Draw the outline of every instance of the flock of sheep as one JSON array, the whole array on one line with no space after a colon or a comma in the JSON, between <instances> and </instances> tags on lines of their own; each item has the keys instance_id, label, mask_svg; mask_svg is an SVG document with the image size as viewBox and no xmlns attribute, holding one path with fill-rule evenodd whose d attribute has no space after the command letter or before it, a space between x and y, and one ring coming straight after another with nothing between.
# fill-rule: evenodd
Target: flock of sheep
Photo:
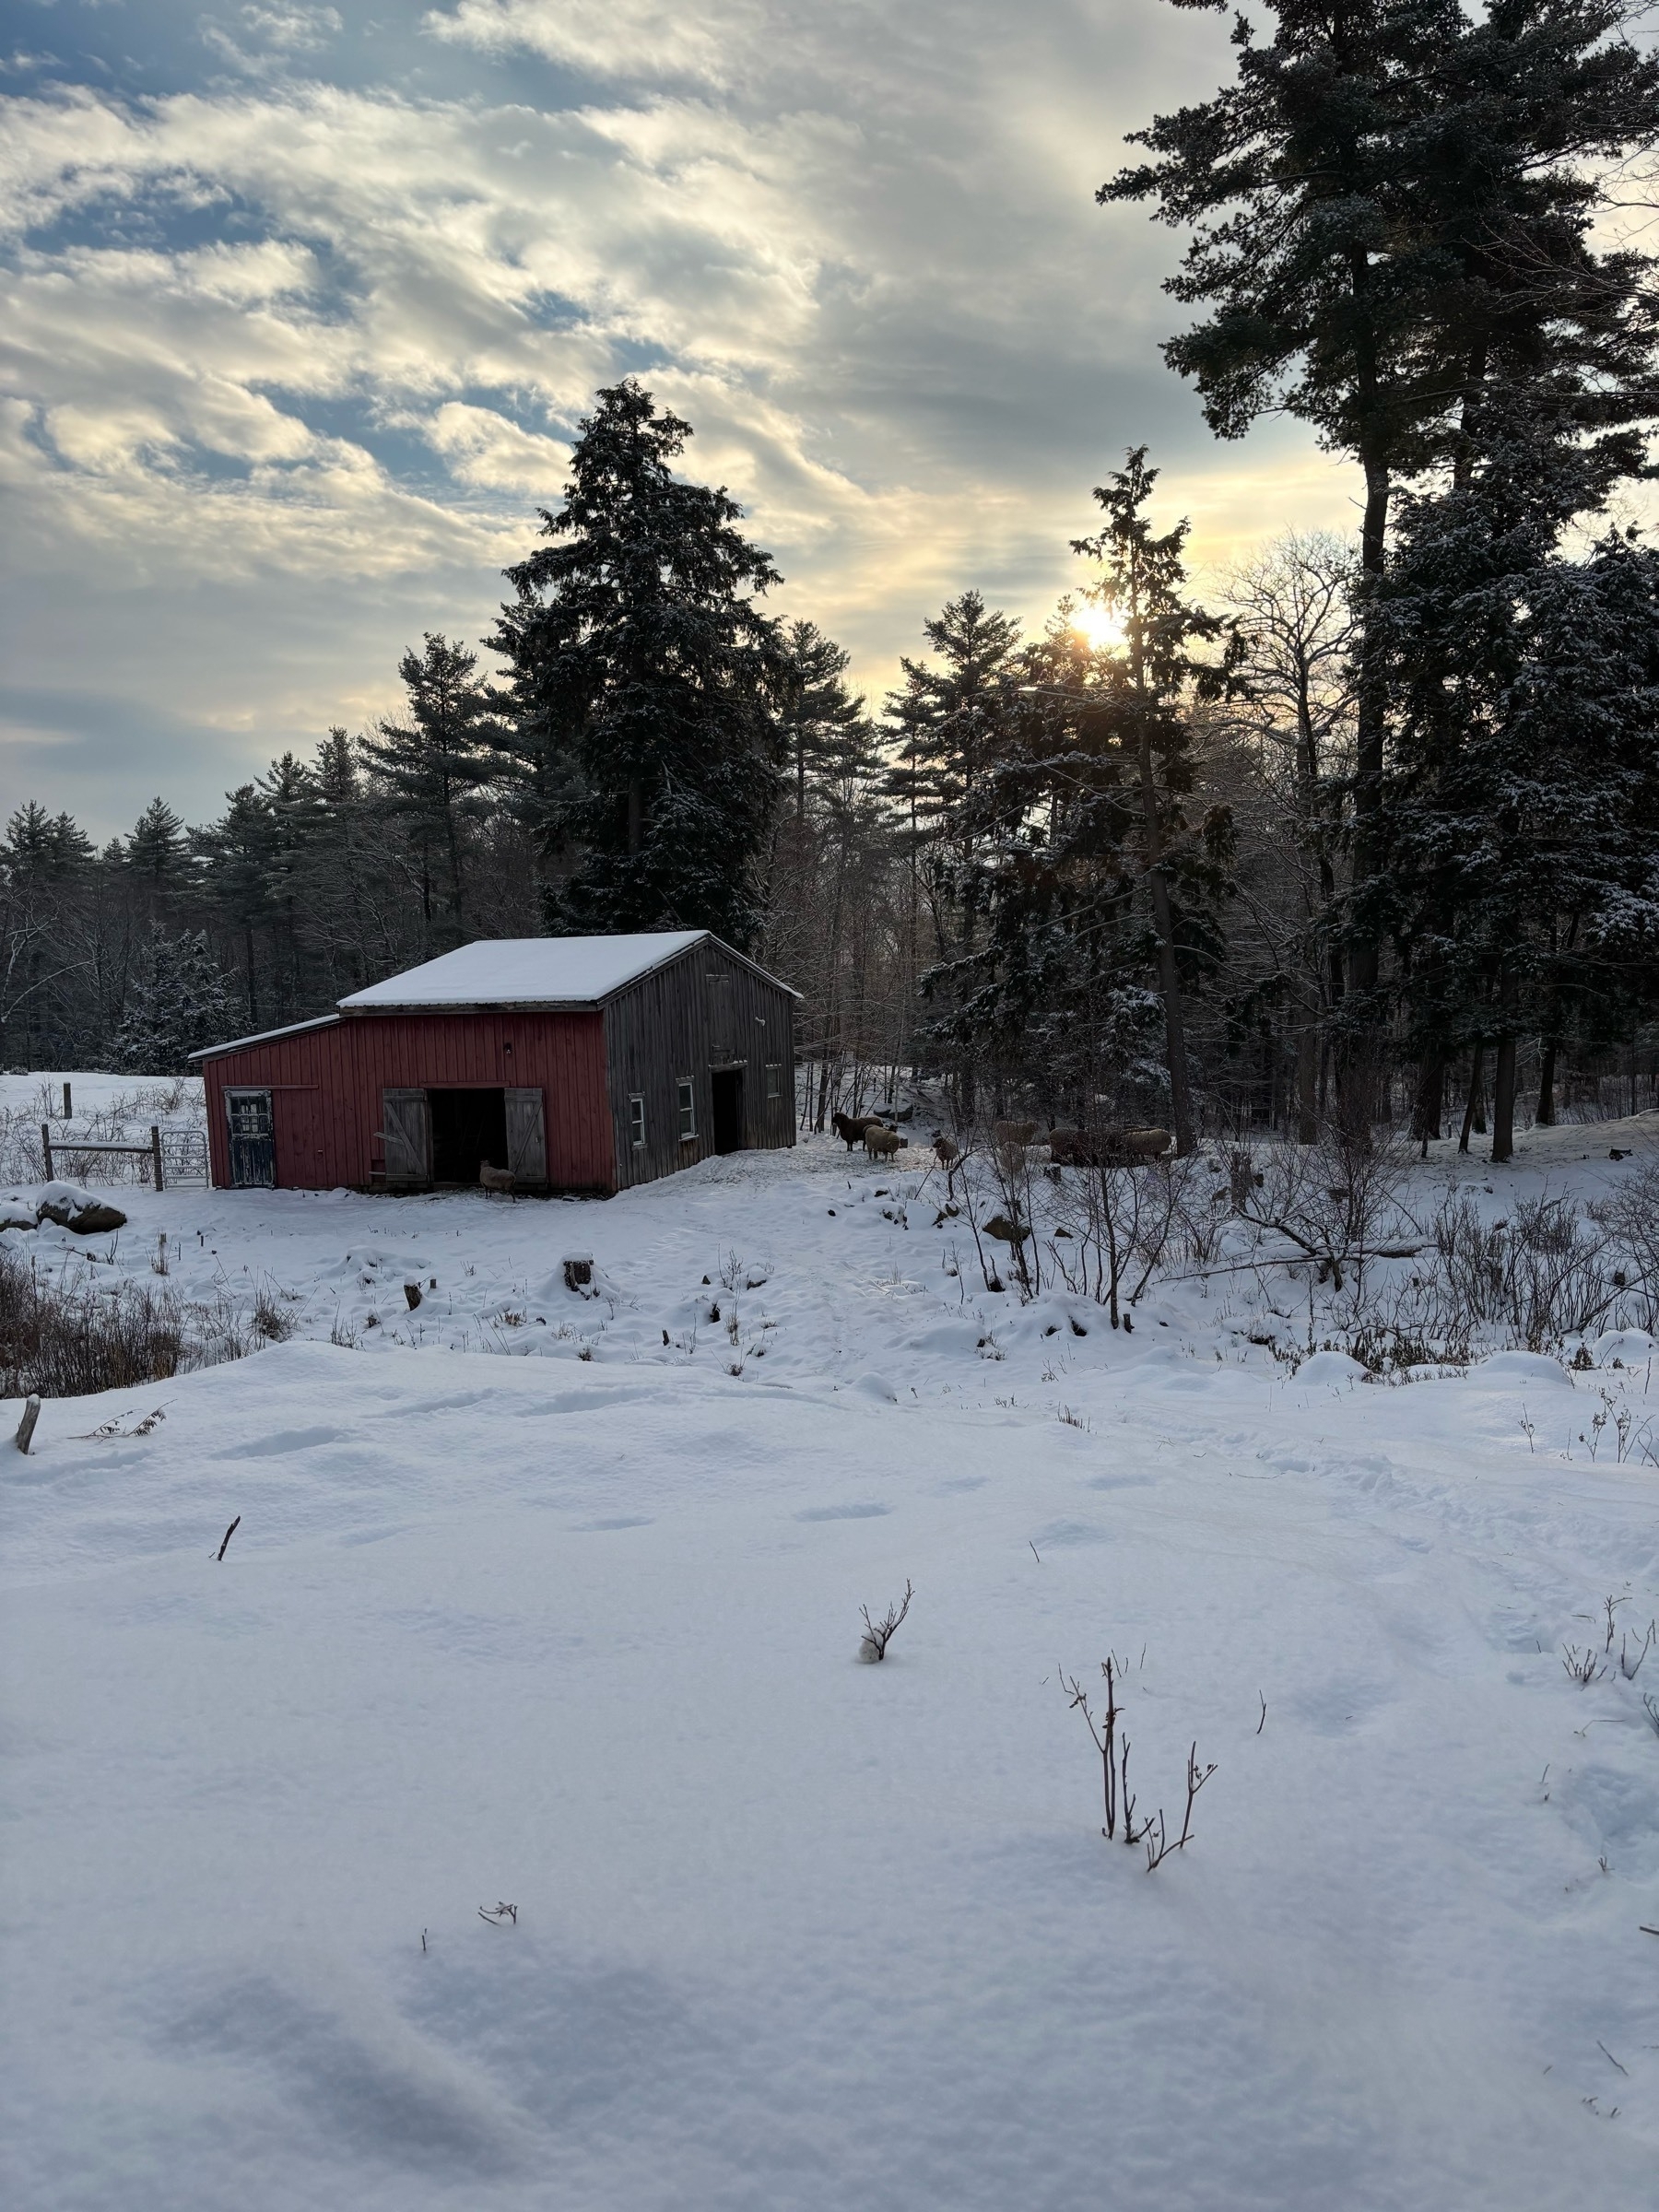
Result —
<instances>
[{"instance_id":1,"label":"flock of sheep","mask_svg":"<svg viewBox=\"0 0 1659 2212\"><path fill-rule=\"evenodd\" d=\"M998 1121L992 1125L992 1143L999 1150L1023 1151L1037 1146L1045 1147L1052 1164L1093 1167L1142 1164L1164 1157L1173 1142L1169 1130L1154 1127L1130 1128L1108 1126L1089 1131L1055 1127L1040 1135L1038 1123ZM889 1159L910 1141L904 1134L875 1115L851 1116L838 1112L832 1117L832 1126L850 1150L861 1144L871 1159ZM953 1170L961 1155L961 1147L942 1131L934 1131L930 1147L946 1171Z\"/></svg>"}]
</instances>

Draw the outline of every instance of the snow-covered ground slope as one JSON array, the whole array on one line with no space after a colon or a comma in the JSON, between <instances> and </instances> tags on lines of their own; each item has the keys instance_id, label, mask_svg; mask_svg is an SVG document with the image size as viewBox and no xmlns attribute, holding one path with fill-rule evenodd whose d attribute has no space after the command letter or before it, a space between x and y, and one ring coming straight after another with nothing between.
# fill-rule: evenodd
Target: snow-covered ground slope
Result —
<instances>
[{"instance_id":1,"label":"snow-covered ground slope","mask_svg":"<svg viewBox=\"0 0 1659 2212\"><path fill-rule=\"evenodd\" d=\"M294 1339L139 1394L46 1406L29 1459L5 1451L5 2163L8 2201L31 2212L363 2206L388 2212L771 2212L892 2202L935 2212L1254 2212L1647 2207L1659 2167L1659 1936L1658 1653L1630 1683L1615 1663L1659 1610L1659 1470L1637 1442L1659 1405L1640 1333L1597 1339L1585 1371L1513 1351L1456 1376L1378 1387L1327 1353L1300 1371L1253 1343L1249 1276L1148 1296L1127 1339L1085 1302L985 1294L959 1220L935 1226L934 1182L818 1144L708 1166L605 1205L131 1190L118 1240L6 1230L6 1244L75 1271L161 1280L190 1300L272 1298L299 1320ZM1214 1762L1187 1850L1159 1868L1100 1836L1099 1759L1059 1681L1112 1654L1124 1663L1132 1788L1180 1817L1188 1746ZM1498 1207L1529 1179L1586 1196L1653 1143L1651 1121L1534 1134L1515 1168L1461 1171ZM910 1580L916 1598L883 1666L857 1665L860 1606L880 1613ZM1609 1665L1583 1688L1562 1665L1568 1643ZM565 1288L570 1254L593 1255L594 1296Z\"/></svg>"}]
</instances>

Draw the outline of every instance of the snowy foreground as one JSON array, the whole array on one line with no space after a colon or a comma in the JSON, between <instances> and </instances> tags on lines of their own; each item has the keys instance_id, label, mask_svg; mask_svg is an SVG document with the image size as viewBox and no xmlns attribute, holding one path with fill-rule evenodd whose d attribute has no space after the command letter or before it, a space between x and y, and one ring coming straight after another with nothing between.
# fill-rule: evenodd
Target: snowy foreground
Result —
<instances>
[{"instance_id":1,"label":"snowy foreground","mask_svg":"<svg viewBox=\"0 0 1659 2212\"><path fill-rule=\"evenodd\" d=\"M959 1233L902 1179L817 1141L793 1155L744 1156L603 1205L133 1191L113 1265L146 1272L165 1230L173 1287L192 1300L265 1291L299 1319L293 1340L129 1396L48 1404L29 1459L4 1451L6 2196L18 2209L272 2208L999 2212L1350 2212L1651 2206L1659 2168L1659 1740L1641 1704L1659 1675L1570 1681L1561 1646L1602 1644L1604 1602L1638 1632L1659 1609L1659 1467L1591 1426L1605 1392L1639 1424L1659 1411L1646 1338L1604 1339L1593 1371L1511 1352L1459 1376L1376 1387L1328 1353L1298 1374L1251 1343L1241 1288L1148 1298L1128 1339L1077 1301L986 1297ZM1188 1745L1215 1762L1186 1850L1158 1869L1100 1834L1099 1762L1058 1674L1091 1677L1110 1651L1125 1662L1132 1787L1180 1818ZM1611 1175L1605 1130L1542 1132L1500 1186ZM917 1595L884 1666L856 1664L860 1606L881 1612L910 1578ZM46 1227L6 1241L58 1263L72 1240ZM566 1254L592 1253L597 1296L565 1288Z\"/></svg>"}]
</instances>

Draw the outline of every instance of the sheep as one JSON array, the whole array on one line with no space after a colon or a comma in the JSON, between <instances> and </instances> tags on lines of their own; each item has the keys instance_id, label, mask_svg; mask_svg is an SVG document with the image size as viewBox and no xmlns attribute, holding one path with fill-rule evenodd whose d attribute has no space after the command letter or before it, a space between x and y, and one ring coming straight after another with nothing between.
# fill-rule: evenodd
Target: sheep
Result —
<instances>
[{"instance_id":1,"label":"sheep","mask_svg":"<svg viewBox=\"0 0 1659 2212\"><path fill-rule=\"evenodd\" d=\"M1172 1139L1170 1131L1158 1127L1143 1127L1124 1131L1123 1148L1132 1159L1154 1159L1161 1157L1171 1149Z\"/></svg>"},{"instance_id":2,"label":"sheep","mask_svg":"<svg viewBox=\"0 0 1659 2212\"><path fill-rule=\"evenodd\" d=\"M512 1198L515 1190L515 1176L511 1171L498 1170L488 1159L479 1162L479 1182L487 1195L492 1192L502 1193Z\"/></svg>"},{"instance_id":3,"label":"sheep","mask_svg":"<svg viewBox=\"0 0 1659 2212\"><path fill-rule=\"evenodd\" d=\"M1021 1148L1031 1144L1035 1139L1038 1124L1034 1122L1014 1122L998 1120L993 1124L993 1137L996 1146Z\"/></svg>"},{"instance_id":4,"label":"sheep","mask_svg":"<svg viewBox=\"0 0 1659 2212\"><path fill-rule=\"evenodd\" d=\"M1143 1163L1162 1157L1171 1147L1170 1132L1158 1128L1124 1129L1112 1124L1091 1131L1058 1128L1050 1132L1048 1142L1053 1164L1094 1167Z\"/></svg>"},{"instance_id":5,"label":"sheep","mask_svg":"<svg viewBox=\"0 0 1659 2212\"><path fill-rule=\"evenodd\" d=\"M953 1170L960 1156L959 1147L952 1139L936 1129L932 1135L931 1147L941 1166L948 1172Z\"/></svg>"},{"instance_id":6,"label":"sheep","mask_svg":"<svg viewBox=\"0 0 1659 2212\"><path fill-rule=\"evenodd\" d=\"M878 1121L877 1116L849 1116L837 1111L831 1117L831 1124L836 1134L843 1139L849 1151L862 1141L865 1129Z\"/></svg>"},{"instance_id":7,"label":"sheep","mask_svg":"<svg viewBox=\"0 0 1659 2212\"><path fill-rule=\"evenodd\" d=\"M865 1151L870 1157L889 1158L904 1146L905 1139L898 1131L888 1129L878 1123L872 1123L865 1129L863 1140Z\"/></svg>"}]
</instances>

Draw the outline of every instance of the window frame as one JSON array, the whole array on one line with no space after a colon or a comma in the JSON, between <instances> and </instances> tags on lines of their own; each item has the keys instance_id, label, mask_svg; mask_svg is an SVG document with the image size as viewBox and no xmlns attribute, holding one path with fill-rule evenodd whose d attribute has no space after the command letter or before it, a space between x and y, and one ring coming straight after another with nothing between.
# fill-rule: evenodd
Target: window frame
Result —
<instances>
[{"instance_id":1,"label":"window frame","mask_svg":"<svg viewBox=\"0 0 1659 2212\"><path fill-rule=\"evenodd\" d=\"M645 1098L643 1093L635 1093L629 1096L629 1126L631 1148L643 1148L646 1144Z\"/></svg>"},{"instance_id":2,"label":"window frame","mask_svg":"<svg viewBox=\"0 0 1659 2212\"><path fill-rule=\"evenodd\" d=\"M781 1063L764 1063L764 1096L767 1102L774 1102L782 1099L782 1067Z\"/></svg>"},{"instance_id":3,"label":"window frame","mask_svg":"<svg viewBox=\"0 0 1659 2212\"><path fill-rule=\"evenodd\" d=\"M696 1089L695 1079L692 1076L677 1077L677 1112L680 1124L678 1140L683 1144L696 1142L698 1137Z\"/></svg>"}]
</instances>

